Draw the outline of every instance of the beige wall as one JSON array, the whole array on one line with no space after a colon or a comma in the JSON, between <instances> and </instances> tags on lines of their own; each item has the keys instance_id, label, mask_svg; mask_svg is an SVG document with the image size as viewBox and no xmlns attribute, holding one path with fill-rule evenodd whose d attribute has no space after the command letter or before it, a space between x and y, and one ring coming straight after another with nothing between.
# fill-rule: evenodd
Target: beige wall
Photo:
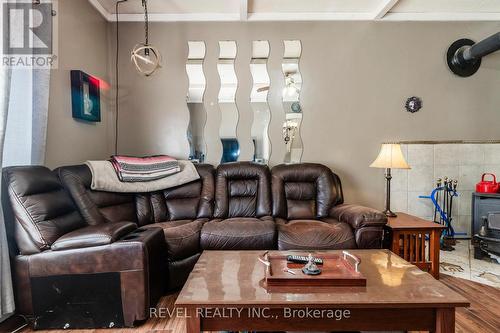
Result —
<instances>
[{"instance_id":1,"label":"beige wall","mask_svg":"<svg viewBox=\"0 0 500 333\"><path fill-rule=\"evenodd\" d=\"M58 20L59 24L59 60L58 69L52 70L51 74L46 159L45 164L50 167L55 167L67 164L81 163L89 159L102 159L109 156L111 142L108 129L110 116L109 100L110 96L109 89L101 89L101 123L89 123L76 120L72 118L70 77L70 70L81 70L91 75L101 78L104 82L108 82L108 24L90 4L87 0L61 0L59 4Z\"/></svg>"},{"instance_id":2,"label":"beige wall","mask_svg":"<svg viewBox=\"0 0 500 333\"><path fill-rule=\"evenodd\" d=\"M130 51L135 44L143 41L143 26L140 22L121 24L119 153L140 155L162 153L185 158L189 151L186 131L189 121L189 112L186 104L187 82L185 67L188 40L204 40L208 46L204 69L207 81L204 104L208 114L205 130L208 162L218 163L221 152L219 137L220 113L217 103L219 80L216 66L219 40L237 40L238 54L235 65L239 83L236 100L240 115L237 132L242 146L242 156L251 156L251 129L253 117L249 100L252 79L249 68L252 40L270 40L271 50L268 66L271 82L269 101L272 116L269 135L272 143L271 166L281 162L285 154L280 131L284 116L280 95L283 84L281 65L283 39L300 39L304 48L300 66L304 82L301 98L304 117L301 130L304 147L303 161L325 163L342 177L347 200L382 207L384 187L383 171L367 168L378 152L380 142L394 140L499 139L500 117L500 54L491 55L484 59L480 72L471 78L463 79L450 74L445 64L444 55L449 44L456 39L466 37L479 40L500 29L500 23L428 23L334 22L260 23L152 23L151 39L164 56L163 69L151 78L144 78L137 73L130 62ZM60 1L60 67L52 73L46 164L51 167L98 158L106 158L112 151L114 118L109 114L112 106L110 92L105 92L101 102L103 122L96 124L81 123L71 119L71 105L69 69L80 69L107 80L114 66L114 36L112 24L106 23L85 0ZM402 109L406 98L413 95L422 97L425 106L419 113L411 115Z\"/></svg>"},{"instance_id":3,"label":"beige wall","mask_svg":"<svg viewBox=\"0 0 500 333\"><path fill-rule=\"evenodd\" d=\"M281 142L281 128L284 118L280 97L283 81L281 71L282 39L300 39L304 48L300 66L304 82L301 98L304 115L302 133L304 148L303 161L325 163L341 176L347 200L382 207L384 188L383 171L367 167L376 156L381 142L397 140L484 139L499 139L500 117L500 53L488 56L476 76L465 79L451 75L445 64L445 52L451 42L463 36L478 40L500 30L500 23L406 23L340 22L288 23L153 23L151 29L151 39L164 56L164 68L150 79L139 77L129 60L129 50L143 39L143 25L138 23L127 23L122 25L120 71L122 83L120 130L128 134L122 134L119 145L121 153L138 154L166 153L181 157L187 156L188 146L186 135L189 114L185 101L187 82L185 67L188 40L205 40L207 47L205 66L207 89L204 102L208 113L205 134L208 146L208 161L217 162L221 156L218 136L220 113L217 104L219 81L216 66L219 40L236 40L238 45L236 70L240 84L236 100L240 113L252 111L248 106L251 82L249 67L252 40L266 39L270 41L271 53L268 66L271 79L270 104L272 115L270 134L272 145L271 165L275 165L283 160L285 149ZM238 137L243 142L249 142L252 114L240 114ZM412 115L404 111L403 105L408 96L421 96L424 107L420 112ZM242 150L242 155L252 156Z\"/></svg>"}]
</instances>

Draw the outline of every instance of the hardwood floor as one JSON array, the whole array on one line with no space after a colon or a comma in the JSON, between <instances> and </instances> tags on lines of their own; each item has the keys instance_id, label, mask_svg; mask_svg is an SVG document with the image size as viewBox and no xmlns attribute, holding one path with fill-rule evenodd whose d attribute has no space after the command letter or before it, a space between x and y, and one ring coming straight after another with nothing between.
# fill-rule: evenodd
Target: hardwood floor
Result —
<instances>
[{"instance_id":1,"label":"hardwood floor","mask_svg":"<svg viewBox=\"0 0 500 333\"><path fill-rule=\"evenodd\" d=\"M463 279L453 277L445 275L440 276L441 281L455 291L468 298L471 303L470 308L461 308L456 311L456 333L485 332L498 333L500 329L500 289L482 284Z\"/></svg>"},{"instance_id":2,"label":"hardwood floor","mask_svg":"<svg viewBox=\"0 0 500 333\"><path fill-rule=\"evenodd\" d=\"M495 333L499 332L500 322L500 289L484 285L474 282L445 275L441 275L441 281L454 290L469 299L471 303L471 307L466 309L458 309L456 315L456 333L473 333L477 332L486 333ZM149 333L185 333L184 319L180 318L154 319L154 317L139 327L131 329L82 330L68 330L36 331L42 333L105 333L138 332ZM172 308L175 300L175 295L170 295L163 298L158 307L167 308ZM27 328L18 331L23 333L36 332ZM11 332L2 327L3 323L0 327L0 332Z\"/></svg>"}]
</instances>

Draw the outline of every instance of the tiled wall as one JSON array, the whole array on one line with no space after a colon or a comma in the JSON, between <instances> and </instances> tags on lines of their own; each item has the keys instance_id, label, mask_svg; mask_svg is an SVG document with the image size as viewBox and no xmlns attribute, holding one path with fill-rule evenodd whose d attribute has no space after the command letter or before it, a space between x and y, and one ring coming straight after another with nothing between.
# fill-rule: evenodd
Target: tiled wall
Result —
<instances>
[{"instance_id":1,"label":"tiled wall","mask_svg":"<svg viewBox=\"0 0 500 333\"><path fill-rule=\"evenodd\" d=\"M458 180L458 187L459 197L454 199L453 204L454 229L458 233L467 233L459 237L470 237L471 215L471 195L475 188L475 184L480 181L481 175L486 172L493 173L500 177L500 144L409 144L402 146L403 153L412 169L408 170L393 170L393 177L391 185L391 207L393 211L407 212L413 215L432 220L434 212L432 202L428 199L419 199L419 195L429 195L436 184L436 179L446 177Z\"/></svg>"}]
</instances>

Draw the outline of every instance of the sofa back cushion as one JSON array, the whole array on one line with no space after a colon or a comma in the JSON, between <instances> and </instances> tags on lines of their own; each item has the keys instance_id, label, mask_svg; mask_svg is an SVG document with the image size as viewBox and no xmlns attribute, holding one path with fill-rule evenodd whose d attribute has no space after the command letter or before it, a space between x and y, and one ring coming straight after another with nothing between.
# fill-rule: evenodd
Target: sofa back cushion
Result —
<instances>
[{"instance_id":1,"label":"sofa back cushion","mask_svg":"<svg viewBox=\"0 0 500 333\"><path fill-rule=\"evenodd\" d=\"M321 164L306 163L287 165L286 164L275 166L272 170L272 182L273 216L290 220L293 219L314 219L328 216L330 208L335 205L343 202L343 197L340 180L329 168Z\"/></svg>"},{"instance_id":2,"label":"sofa back cushion","mask_svg":"<svg viewBox=\"0 0 500 333\"><path fill-rule=\"evenodd\" d=\"M89 168L85 165L62 167L57 169L60 178L71 194L82 215L89 225L94 225L109 222L130 221L136 223L140 226L156 222L183 219L193 219L212 216L213 210L214 176L214 168L210 165L200 164L195 166L200 176L200 180L169 189L151 193L120 193L97 191L91 189L92 176Z\"/></svg>"},{"instance_id":3,"label":"sofa back cushion","mask_svg":"<svg viewBox=\"0 0 500 333\"><path fill-rule=\"evenodd\" d=\"M82 216L89 225L95 225L107 222L129 221L141 224L136 213L136 205L144 204L140 199L136 204L136 196L132 193L119 193L91 190L91 185L92 177L90 169L85 165L77 165L71 166L61 167L55 170L64 185L70 193Z\"/></svg>"},{"instance_id":4,"label":"sofa back cushion","mask_svg":"<svg viewBox=\"0 0 500 333\"><path fill-rule=\"evenodd\" d=\"M261 217L271 215L271 201L270 178L270 172L267 166L262 165L250 162L234 162L220 165L217 169L216 176L215 209L215 218L221 218L244 217Z\"/></svg>"},{"instance_id":5,"label":"sofa back cushion","mask_svg":"<svg viewBox=\"0 0 500 333\"><path fill-rule=\"evenodd\" d=\"M18 249L21 254L30 254L48 249L57 239L67 233L86 226L86 224L78 212L73 202L56 175L48 168L40 166L28 166L26 167L9 167L3 169L3 179L14 221L14 231Z\"/></svg>"},{"instance_id":6,"label":"sofa back cushion","mask_svg":"<svg viewBox=\"0 0 500 333\"><path fill-rule=\"evenodd\" d=\"M172 188L150 194L153 222L160 222L189 219L206 218L211 218L213 215L214 193L215 183L213 166L206 164L195 164L197 171L200 176L199 180Z\"/></svg>"}]
</instances>

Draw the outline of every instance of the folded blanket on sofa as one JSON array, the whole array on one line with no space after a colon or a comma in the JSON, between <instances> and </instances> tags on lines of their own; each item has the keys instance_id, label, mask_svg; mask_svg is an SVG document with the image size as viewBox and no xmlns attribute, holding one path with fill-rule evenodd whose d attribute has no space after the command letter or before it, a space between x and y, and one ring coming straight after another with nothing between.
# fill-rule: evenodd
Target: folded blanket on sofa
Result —
<instances>
[{"instance_id":1,"label":"folded blanket on sofa","mask_svg":"<svg viewBox=\"0 0 500 333\"><path fill-rule=\"evenodd\" d=\"M91 190L126 193L137 193L157 191L182 185L196 180L200 178L196 169L192 162L188 161L178 161L180 169L180 172L157 180L142 182L123 182L119 179L111 162L109 161L87 161L86 164L91 171L92 177Z\"/></svg>"},{"instance_id":2,"label":"folded blanket on sofa","mask_svg":"<svg viewBox=\"0 0 500 333\"><path fill-rule=\"evenodd\" d=\"M175 159L169 156L163 155L156 155L158 156L142 157L118 156L112 156L110 160L120 180L124 182L141 182L157 180L171 175L180 172L179 162Z\"/></svg>"}]
</instances>

